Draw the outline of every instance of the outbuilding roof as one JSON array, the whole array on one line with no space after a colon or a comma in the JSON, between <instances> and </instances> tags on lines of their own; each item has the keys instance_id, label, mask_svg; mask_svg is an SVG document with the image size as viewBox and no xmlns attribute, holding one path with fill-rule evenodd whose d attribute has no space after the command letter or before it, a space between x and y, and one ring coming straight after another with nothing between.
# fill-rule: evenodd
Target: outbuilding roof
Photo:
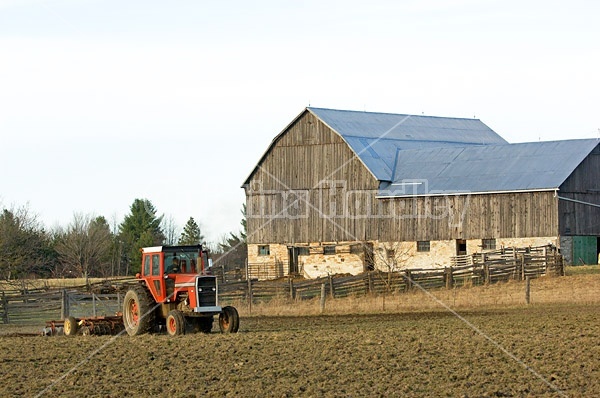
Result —
<instances>
[{"instance_id":1,"label":"outbuilding roof","mask_svg":"<svg viewBox=\"0 0 600 398\"><path fill-rule=\"evenodd\" d=\"M433 148L414 150L397 150L392 183L381 183L379 197L399 197L422 195L546 190L558 189L575 169L598 145L599 141L594 139L521 143L501 145Z\"/></svg>"}]
</instances>

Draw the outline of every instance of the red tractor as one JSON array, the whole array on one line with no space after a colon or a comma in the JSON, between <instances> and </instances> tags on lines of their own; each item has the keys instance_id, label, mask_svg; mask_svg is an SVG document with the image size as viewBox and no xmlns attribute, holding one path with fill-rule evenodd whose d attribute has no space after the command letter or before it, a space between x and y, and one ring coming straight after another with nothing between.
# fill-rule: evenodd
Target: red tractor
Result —
<instances>
[{"instance_id":1,"label":"red tractor","mask_svg":"<svg viewBox=\"0 0 600 398\"><path fill-rule=\"evenodd\" d=\"M165 328L169 335L183 335L187 329L208 333L212 330L214 316L219 315L219 327L222 333L237 333L239 326L239 316L235 307L230 306L220 307L218 301L218 286L216 277L208 274L208 256L200 244L195 246L163 246L142 248L142 270L135 276L141 281L126 293L123 304L123 323L128 334L132 336L155 331Z\"/></svg>"}]
</instances>

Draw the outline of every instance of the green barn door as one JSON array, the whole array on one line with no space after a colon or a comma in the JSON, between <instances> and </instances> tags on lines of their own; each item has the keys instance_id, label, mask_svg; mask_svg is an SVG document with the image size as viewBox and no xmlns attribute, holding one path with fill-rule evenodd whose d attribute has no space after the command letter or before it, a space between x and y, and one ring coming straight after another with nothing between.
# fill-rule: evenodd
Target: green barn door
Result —
<instances>
[{"instance_id":1,"label":"green barn door","mask_svg":"<svg viewBox=\"0 0 600 398\"><path fill-rule=\"evenodd\" d=\"M597 249L597 236L573 236L573 265L592 264L598 264Z\"/></svg>"}]
</instances>

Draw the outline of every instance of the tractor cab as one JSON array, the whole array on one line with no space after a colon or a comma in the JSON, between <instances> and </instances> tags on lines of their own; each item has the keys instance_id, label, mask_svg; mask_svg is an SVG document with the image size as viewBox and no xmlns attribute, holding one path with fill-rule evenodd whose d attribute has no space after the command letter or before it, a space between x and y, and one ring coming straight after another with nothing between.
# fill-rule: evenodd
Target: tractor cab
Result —
<instances>
[{"instance_id":1,"label":"tractor cab","mask_svg":"<svg viewBox=\"0 0 600 398\"><path fill-rule=\"evenodd\" d=\"M175 246L169 247L163 246L163 252L164 274L206 274L210 267L208 265L209 262L207 252L199 245L197 250L195 246L188 247L184 246Z\"/></svg>"},{"instance_id":2,"label":"tractor cab","mask_svg":"<svg viewBox=\"0 0 600 398\"><path fill-rule=\"evenodd\" d=\"M137 278L144 280L148 289L156 302L165 304L183 301L195 312L205 312L199 300L202 293L209 293L213 296L209 306L211 311L220 311L220 308L216 307L216 297L217 289L215 276L211 276L207 251L200 245L193 246L161 246L142 248L142 271ZM209 287L208 291L203 291L202 286Z\"/></svg>"},{"instance_id":3,"label":"tractor cab","mask_svg":"<svg viewBox=\"0 0 600 398\"><path fill-rule=\"evenodd\" d=\"M178 273L183 274L206 274L208 268L208 252L202 248L202 244L193 246L161 246L142 248L142 261L143 267L141 275L143 277Z\"/></svg>"}]
</instances>

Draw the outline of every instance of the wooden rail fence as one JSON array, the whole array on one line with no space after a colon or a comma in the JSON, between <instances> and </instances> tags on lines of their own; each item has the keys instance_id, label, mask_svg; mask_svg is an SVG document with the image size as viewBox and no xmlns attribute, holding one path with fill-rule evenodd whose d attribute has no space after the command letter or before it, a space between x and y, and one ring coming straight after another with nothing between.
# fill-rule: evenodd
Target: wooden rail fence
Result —
<instances>
[{"instance_id":1,"label":"wooden rail fence","mask_svg":"<svg viewBox=\"0 0 600 398\"><path fill-rule=\"evenodd\" d=\"M11 294L4 291L0 292L0 316L2 323L27 324L39 323L43 325L45 321L53 319L64 319L68 316L83 317L113 315L121 309L122 294L107 294L85 293L73 289L69 290L57 290L39 293L19 294Z\"/></svg>"},{"instance_id":2,"label":"wooden rail fence","mask_svg":"<svg viewBox=\"0 0 600 398\"><path fill-rule=\"evenodd\" d=\"M279 278L284 275L283 266L283 262L277 259L273 262L257 263L247 263L247 273L250 277L252 279L266 280Z\"/></svg>"},{"instance_id":3,"label":"wooden rail fence","mask_svg":"<svg viewBox=\"0 0 600 398\"><path fill-rule=\"evenodd\" d=\"M311 280L284 278L269 281L251 280L219 283L219 297L222 303L246 301L250 306L254 303L265 302L275 299L302 300L321 297L323 286L327 295L332 298L373 294L401 293L416 289L455 288L453 287L487 284L510 280L524 280L546 275L564 275L563 257L551 250L507 250L454 258L451 266L445 268L429 269L409 269L391 273L372 271L355 276L337 275ZM115 294L85 293L75 289L65 290L23 292L19 290L0 292L0 318L3 323L42 323L51 319L63 319L69 315L80 317L107 315L114 315L121 307L123 292Z\"/></svg>"},{"instance_id":4,"label":"wooden rail fence","mask_svg":"<svg viewBox=\"0 0 600 398\"><path fill-rule=\"evenodd\" d=\"M219 298L226 303L245 300L252 303L269 301L275 298L297 300L310 299L321 296L321 286L325 283L327 295L333 298L355 295L376 294L405 292L417 288L425 289L446 288L487 284L510 280L524 280L528 277L535 278L544 275L564 275L563 257L552 250L511 250L491 252L480 255L463 256L453 259L453 265L445 268L427 269L409 269L391 273L372 271L354 276L331 276L310 280L286 278L268 281L258 280L224 283L219 286Z\"/></svg>"}]
</instances>

